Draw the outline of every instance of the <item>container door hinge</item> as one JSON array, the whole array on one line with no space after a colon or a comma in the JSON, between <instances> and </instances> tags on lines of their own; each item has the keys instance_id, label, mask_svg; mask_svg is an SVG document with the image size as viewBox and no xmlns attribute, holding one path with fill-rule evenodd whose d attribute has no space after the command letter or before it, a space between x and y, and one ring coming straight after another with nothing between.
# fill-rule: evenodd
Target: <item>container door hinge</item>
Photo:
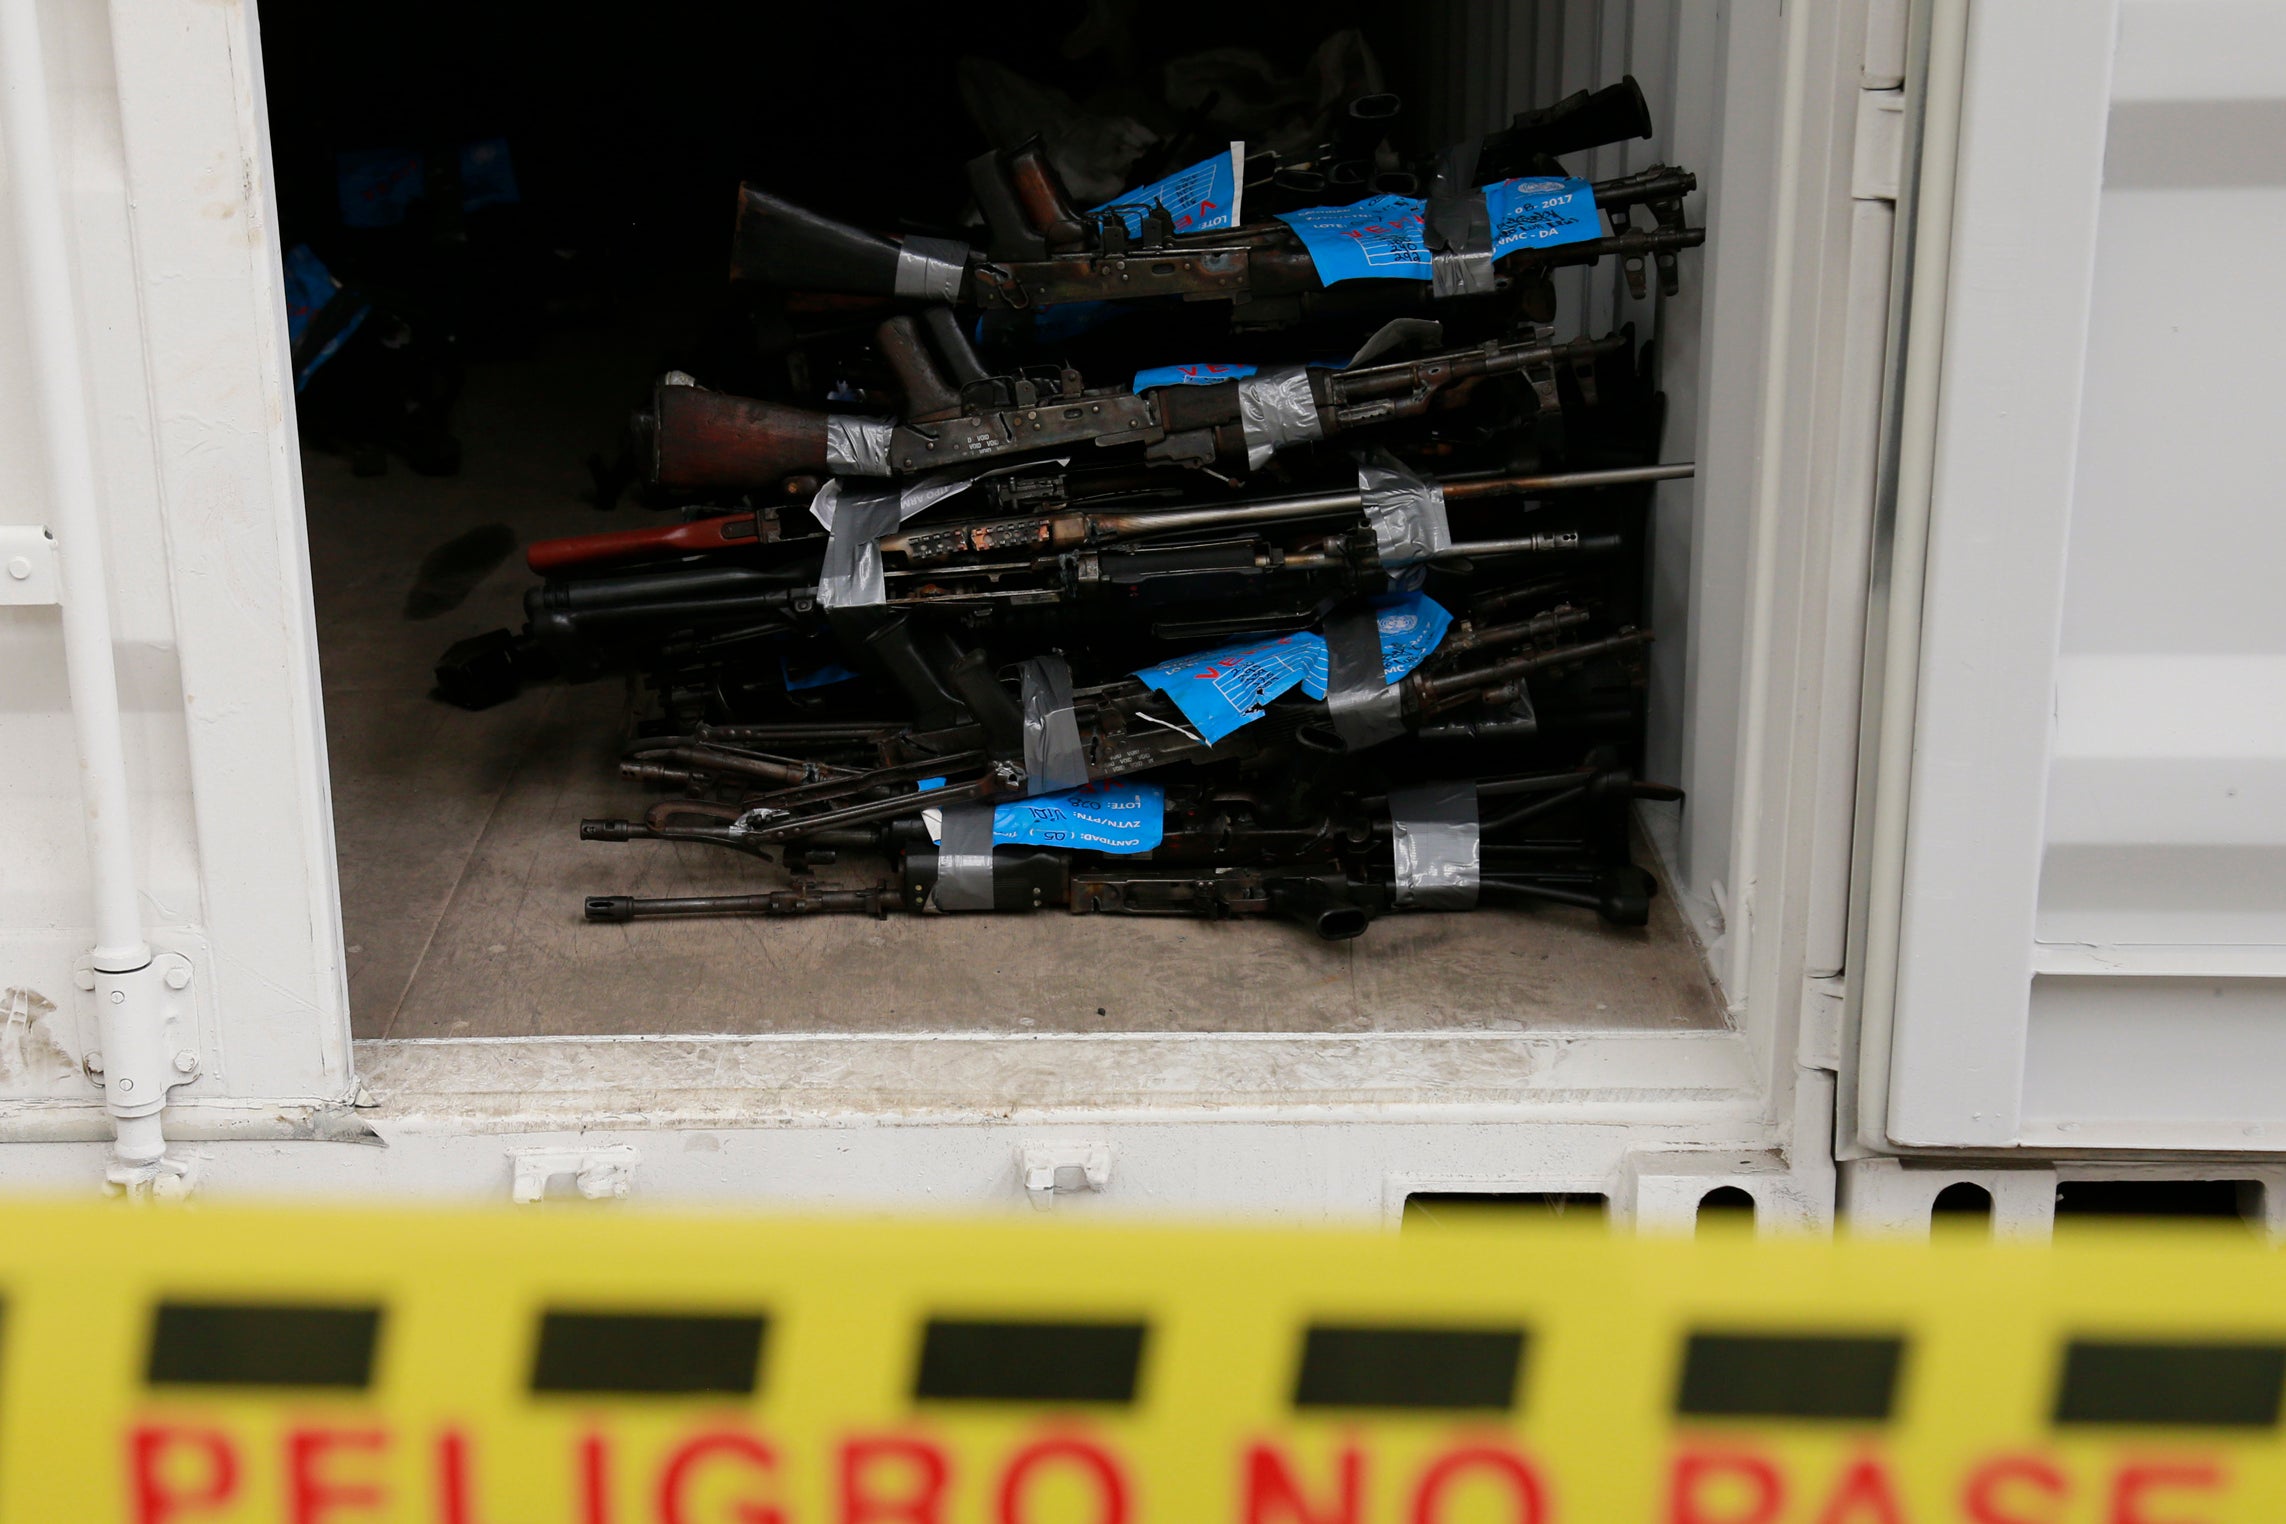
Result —
<instances>
[{"instance_id":1,"label":"container door hinge","mask_svg":"<svg viewBox=\"0 0 2286 1524\"><path fill-rule=\"evenodd\" d=\"M1842 974L1828 976L1807 975L1804 980L1797 1048L1797 1062L1807 1068L1840 1072L1842 1016L1846 993L1846 979Z\"/></svg>"},{"instance_id":2,"label":"container door hinge","mask_svg":"<svg viewBox=\"0 0 2286 1524\"><path fill-rule=\"evenodd\" d=\"M1084 1144L1027 1144L1021 1148L1019 1162L1022 1182L1033 1208L1040 1210L1052 1209L1057 1195L1107 1190L1110 1173L1110 1147L1104 1143Z\"/></svg>"},{"instance_id":3,"label":"container door hinge","mask_svg":"<svg viewBox=\"0 0 2286 1524\"><path fill-rule=\"evenodd\" d=\"M1852 195L1855 199L1893 202L1898 200L1903 169L1905 96L1902 89L1867 89L1859 91L1852 172Z\"/></svg>"}]
</instances>

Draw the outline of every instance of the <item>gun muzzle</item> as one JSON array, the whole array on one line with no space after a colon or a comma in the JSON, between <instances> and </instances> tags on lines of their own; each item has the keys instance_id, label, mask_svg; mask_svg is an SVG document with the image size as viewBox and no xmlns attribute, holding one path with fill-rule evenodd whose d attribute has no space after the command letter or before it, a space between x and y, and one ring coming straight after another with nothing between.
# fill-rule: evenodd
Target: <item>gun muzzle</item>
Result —
<instances>
[{"instance_id":1,"label":"gun muzzle","mask_svg":"<svg viewBox=\"0 0 2286 1524\"><path fill-rule=\"evenodd\" d=\"M1476 182L1534 172L1534 161L1615 142L1653 137L1654 127L1644 94L1631 74L1617 83L1593 92L1581 91L1539 111L1519 113L1508 128L1484 139L1475 175Z\"/></svg>"},{"instance_id":2,"label":"gun muzzle","mask_svg":"<svg viewBox=\"0 0 2286 1524\"><path fill-rule=\"evenodd\" d=\"M1402 109L1401 97L1393 93L1382 92L1362 95L1351 100L1334 125L1334 148L1337 161L1370 161L1396 124Z\"/></svg>"}]
</instances>

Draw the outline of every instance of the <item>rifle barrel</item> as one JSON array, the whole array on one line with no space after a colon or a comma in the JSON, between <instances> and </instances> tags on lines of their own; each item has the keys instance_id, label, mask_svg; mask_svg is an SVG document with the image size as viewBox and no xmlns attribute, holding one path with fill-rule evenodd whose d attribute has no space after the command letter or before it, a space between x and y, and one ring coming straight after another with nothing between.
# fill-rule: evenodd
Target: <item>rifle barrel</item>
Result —
<instances>
[{"instance_id":1,"label":"rifle barrel","mask_svg":"<svg viewBox=\"0 0 2286 1524\"><path fill-rule=\"evenodd\" d=\"M1048 547L1076 544L1093 545L1162 534L1339 516L1362 510L1364 498L1358 491L1333 491L1222 505L1115 512L1070 512L960 524L950 522L883 538L884 551L904 554L917 563L948 559L958 550L930 554L931 544L966 537L971 545L1022 541ZM1647 483L1694 476L1695 464L1682 463L1571 472L1493 475L1443 483L1448 501Z\"/></svg>"}]
</instances>

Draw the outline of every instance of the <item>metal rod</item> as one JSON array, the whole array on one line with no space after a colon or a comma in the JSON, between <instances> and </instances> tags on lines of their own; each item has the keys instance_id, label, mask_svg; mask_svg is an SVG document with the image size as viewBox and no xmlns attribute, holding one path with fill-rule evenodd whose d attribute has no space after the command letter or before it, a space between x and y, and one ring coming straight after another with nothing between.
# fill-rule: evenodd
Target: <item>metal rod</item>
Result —
<instances>
[{"instance_id":1,"label":"metal rod","mask_svg":"<svg viewBox=\"0 0 2286 1524\"><path fill-rule=\"evenodd\" d=\"M27 368L48 476L48 506L59 558L64 655L79 761L92 893L93 950L106 1106L116 1127L114 1179L131 1187L150 1185L166 1165L160 1114L171 1079L158 995L149 980L153 957L141 921L102 520L67 237L68 215L58 177L36 0L0 0L0 100L30 359Z\"/></svg>"},{"instance_id":2,"label":"metal rod","mask_svg":"<svg viewBox=\"0 0 2286 1524\"><path fill-rule=\"evenodd\" d=\"M981 778L933 790L919 791L801 817L792 816L750 829L744 833L757 843L770 843L807 836L816 830L841 828L918 815L931 808L970 802L983 798L990 780Z\"/></svg>"},{"instance_id":3,"label":"metal rod","mask_svg":"<svg viewBox=\"0 0 2286 1524\"><path fill-rule=\"evenodd\" d=\"M904 555L917 563L935 562L963 552L958 548L931 549L931 541L943 541L949 531L962 531L959 540L972 545L980 534L990 544L995 530L1062 524L1078 527L1079 535L1070 539L1049 529L1042 546L1097 545L1148 536L1188 531L1344 516L1364 509L1364 495L1356 489L1295 495L1235 504L1131 511L1061 512L967 523L946 523L882 538L884 552ZM1649 483L1694 476L1694 462L1570 472L1491 475L1444 483L1448 501Z\"/></svg>"}]
</instances>

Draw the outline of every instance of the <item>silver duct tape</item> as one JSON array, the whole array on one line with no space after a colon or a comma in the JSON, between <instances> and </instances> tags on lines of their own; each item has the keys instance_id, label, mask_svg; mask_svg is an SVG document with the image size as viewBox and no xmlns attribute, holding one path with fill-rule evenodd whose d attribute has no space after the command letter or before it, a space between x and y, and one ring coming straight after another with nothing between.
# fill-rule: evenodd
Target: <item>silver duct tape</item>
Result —
<instances>
[{"instance_id":1,"label":"silver duct tape","mask_svg":"<svg viewBox=\"0 0 2286 1524\"><path fill-rule=\"evenodd\" d=\"M1021 666L1021 702L1027 795L1036 795L1080 787L1089 781L1088 767L1073 709L1072 685L1069 665L1062 657L1050 654L1028 660Z\"/></svg>"},{"instance_id":2,"label":"silver duct tape","mask_svg":"<svg viewBox=\"0 0 2286 1524\"><path fill-rule=\"evenodd\" d=\"M961 241L909 235L900 244L894 279L894 292L897 296L949 303L956 302L971 250Z\"/></svg>"},{"instance_id":3,"label":"silver duct tape","mask_svg":"<svg viewBox=\"0 0 2286 1524\"><path fill-rule=\"evenodd\" d=\"M1432 260L1431 285L1433 297L1484 294L1496 289L1490 214L1481 189L1445 190L1443 181L1431 197L1426 212Z\"/></svg>"},{"instance_id":4,"label":"silver duct tape","mask_svg":"<svg viewBox=\"0 0 2286 1524\"><path fill-rule=\"evenodd\" d=\"M822 487L810 511L828 527L828 539L820 570L818 601L826 609L878 606L886 601L885 573L877 540L900 525L901 489L891 485L848 486L836 479Z\"/></svg>"},{"instance_id":5,"label":"silver duct tape","mask_svg":"<svg viewBox=\"0 0 2286 1524\"><path fill-rule=\"evenodd\" d=\"M1486 248L1457 253L1439 252L1432 255L1431 291L1434 298L1491 293L1498 288L1492 251Z\"/></svg>"},{"instance_id":6,"label":"silver duct tape","mask_svg":"<svg viewBox=\"0 0 2286 1524\"><path fill-rule=\"evenodd\" d=\"M1379 556L1385 567L1415 566L1453 545L1442 485L1431 483L1411 471L1386 451L1378 449L1359 459L1358 480L1365 515L1375 532Z\"/></svg>"},{"instance_id":7,"label":"silver duct tape","mask_svg":"<svg viewBox=\"0 0 2286 1524\"><path fill-rule=\"evenodd\" d=\"M940 911L988 911L994 908L993 879L993 824L995 808L991 803L954 805L943 810L933 901Z\"/></svg>"},{"instance_id":8,"label":"silver duct tape","mask_svg":"<svg viewBox=\"0 0 2286 1524\"><path fill-rule=\"evenodd\" d=\"M1261 372L1237 381L1243 434L1247 446L1249 469L1261 469L1279 449L1323 438L1323 427L1304 367L1294 366Z\"/></svg>"},{"instance_id":9,"label":"silver duct tape","mask_svg":"<svg viewBox=\"0 0 2286 1524\"><path fill-rule=\"evenodd\" d=\"M1327 618L1324 628L1328 659L1327 703L1335 733L1348 750L1362 750L1405 733L1401 688L1385 682L1385 667L1376 617L1370 608L1356 608Z\"/></svg>"},{"instance_id":10,"label":"silver duct tape","mask_svg":"<svg viewBox=\"0 0 2286 1524\"><path fill-rule=\"evenodd\" d=\"M827 461L830 470L841 475L886 476L891 474L890 453L894 424L890 421L843 414L828 414L826 430Z\"/></svg>"},{"instance_id":11,"label":"silver duct tape","mask_svg":"<svg viewBox=\"0 0 2286 1524\"><path fill-rule=\"evenodd\" d=\"M1394 903L1398 908L1420 910L1466 910L1474 908L1479 898L1480 866L1479 821L1475 783L1469 779L1392 788L1389 795L1395 868Z\"/></svg>"},{"instance_id":12,"label":"silver duct tape","mask_svg":"<svg viewBox=\"0 0 2286 1524\"><path fill-rule=\"evenodd\" d=\"M932 505L971 486L971 481L946 472L899 486L884 484L849 485L838 479L827 480L807 509L829 534L820 574L819 603L826 608L878 605L886 600L885 575L877 540Z\"/></svg>"}]
</instances>

